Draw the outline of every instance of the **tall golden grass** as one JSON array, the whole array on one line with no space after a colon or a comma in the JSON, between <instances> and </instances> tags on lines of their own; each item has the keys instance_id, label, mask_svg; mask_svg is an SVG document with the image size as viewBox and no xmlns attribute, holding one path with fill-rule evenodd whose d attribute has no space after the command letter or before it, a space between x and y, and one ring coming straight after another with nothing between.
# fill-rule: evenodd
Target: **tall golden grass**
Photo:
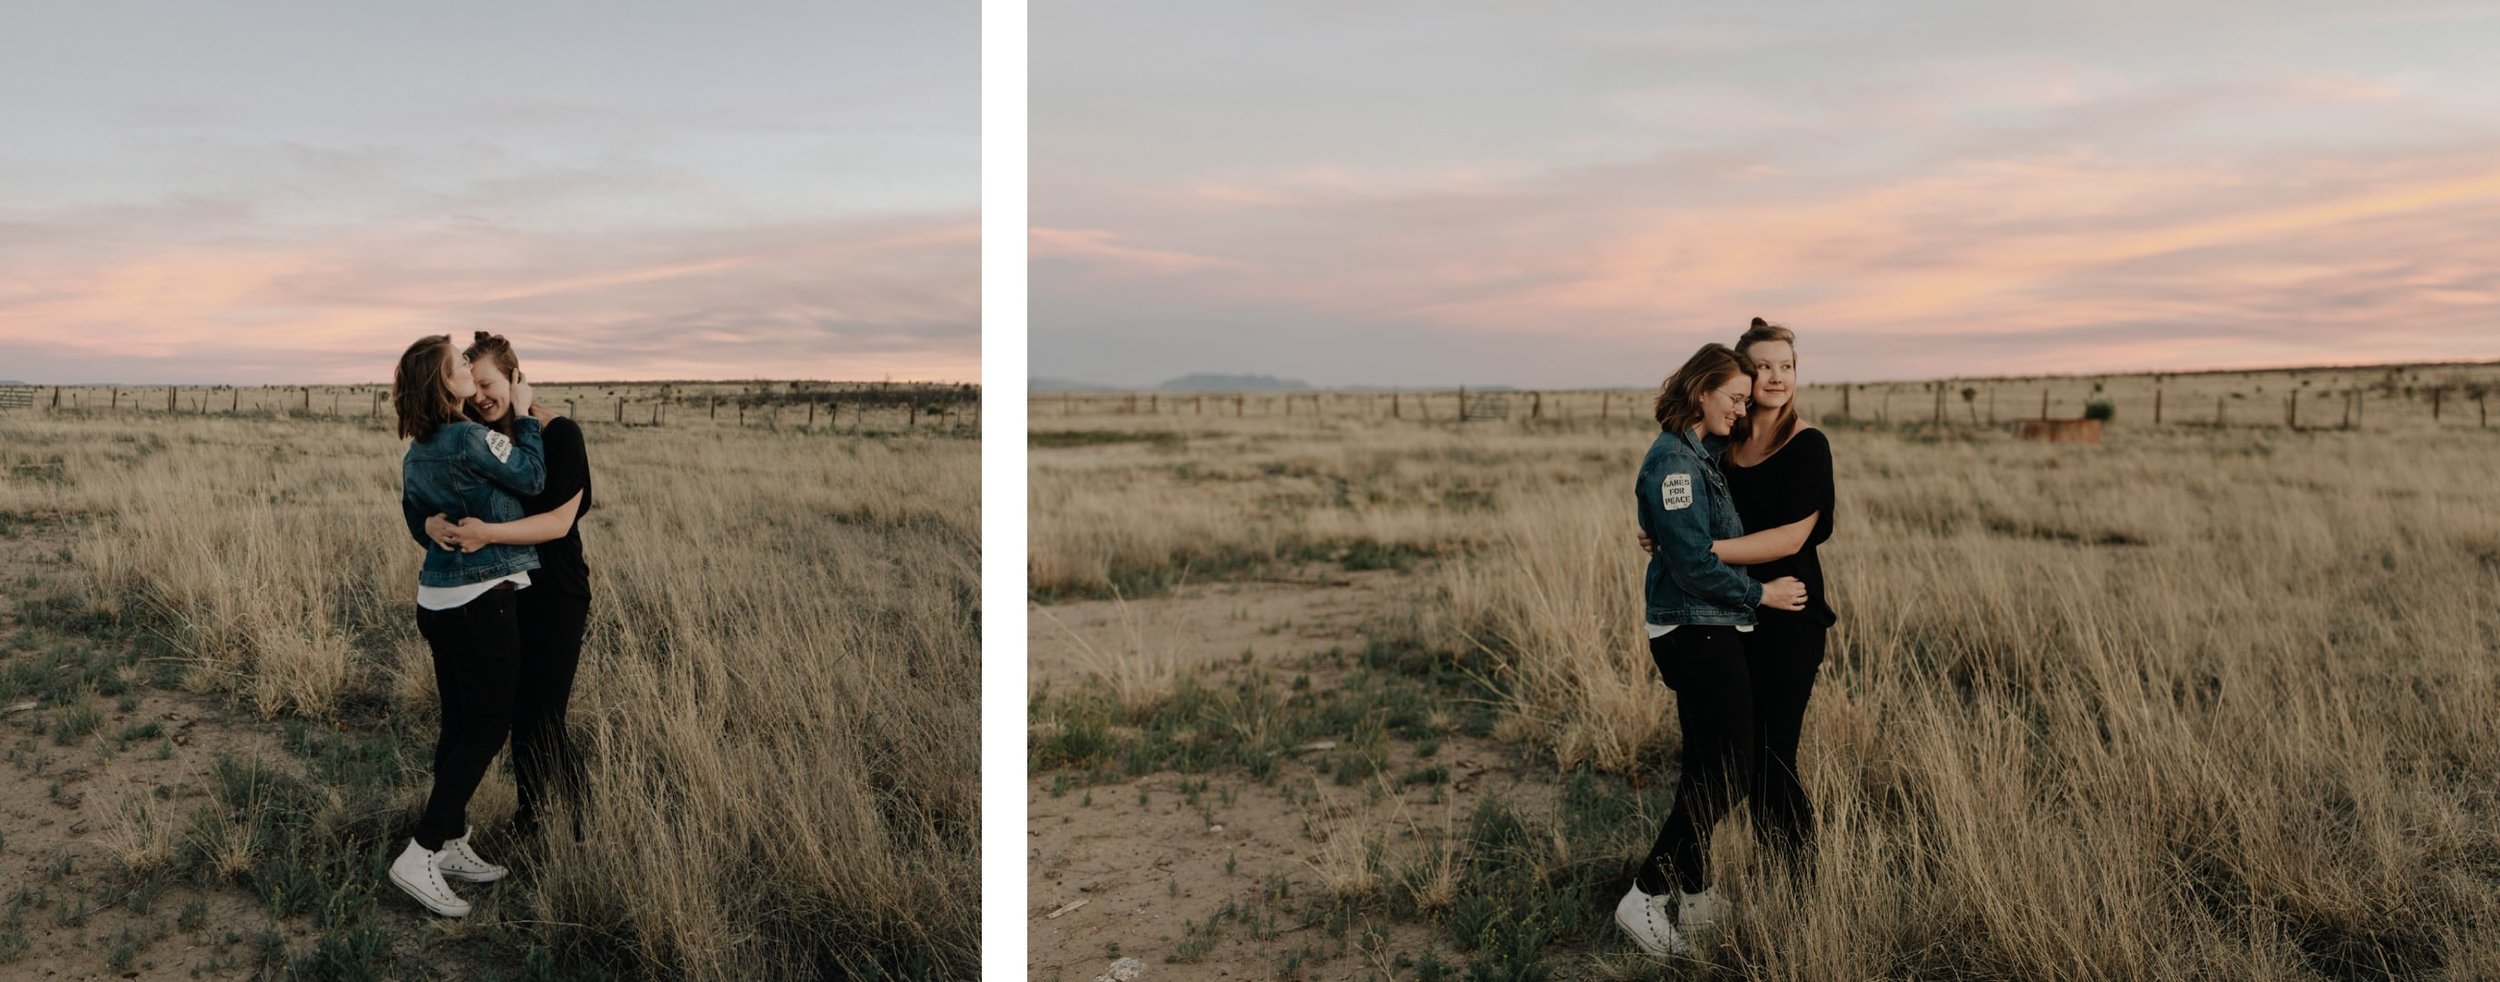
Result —
<instances>
[{"instance_id":1,"label":"tall golden grass","mask_svg":"<svg viewBox=\"0 0 2500 982\"><path fill-rule=\"evenodd\" d=\"M911 972L960 977L977 971L978 444L942 438L858 438L711 427L623 428L591 421L586 429L599 500L583 526L596 596L571 717L590 768L584 842L550 834L532 905L558 943L625 951L653 976L733 979ZM413 628L414 575L421 556L397 512L401 440L365 421L196 417L54 418L19 413L0 421L12 465L46 469L47 482L0 485L0 511L85 516L74 551L98 610L126 612L162 629L185 656L189 686L233 694L264 713L342 719L433 713L429 660ZM388 824L422 800L422 763L395 795L345 807ZM143 836L125 851L149 856Z\"/></svg>"},{"instance_id":2,"label":"tall golden grass","mask_svg":"<svg viewBox=\"0 0 2500 982\"><path fill-rule=\"evenodd\" d=\"M2441 426L2374 406L2369 430L2149 426L2121 415L2102 447L2030 445L1992 427L1834 427L1839 528L1823 552L1841 622L1807 722L1801 766L1824 822L1820 878L1798 895L1752 877L1741 833L1721 836L1742 914L1712 961L1747 978L1863 978L1958 974L2030 978L2280 977L2433 974L2472 979L2500 969L2500 562L2500 437L2450 406ZM1413 617L1430 641L1492 655L1507 736L1564 769L1644 772L1674 753L1673 705L1641 642L1630 480L1653 429L1642 419L1439 424L1368 417L1053 416L1038 402L1033 488L1034 584L1082 587L1120 564L1182 563L1227 546L1267 555L1368 536L1443 557L1423 567L1440 599Z\"/></svg>"}]
</instances>

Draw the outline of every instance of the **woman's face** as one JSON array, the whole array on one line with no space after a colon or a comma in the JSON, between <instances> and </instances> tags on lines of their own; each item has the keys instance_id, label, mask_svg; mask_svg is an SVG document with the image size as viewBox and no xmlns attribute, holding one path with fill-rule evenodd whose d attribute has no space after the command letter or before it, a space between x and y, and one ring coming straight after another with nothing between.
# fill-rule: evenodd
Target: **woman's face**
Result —
<instances>
[{"instance_id":1,"label":"woman's face","mask_svg":"<svg viewBox=\"0 0 2500 982\"><path fill-rule=\"evenodd\" d=\"M512 408L512 395L511 382L491 359L472 363L468 373L474 382L474 392L471 403L488 422L499 421L505 418Z\"/></svg>"},{"instance_id":2,"label":"woman's face","mask_svg":"<svg viewBox=\"0 0 2500 982\"><path fill-rule=\"evenodd\" d=\"M1705 392L1701 401L1703 428L1708 435L1723 437L1729 435L1736 421L1746 414L1753 387L1753 379L1741 372L1732 374L1730 378L1714 389Z\"/></svg>"},{"instance_id":3,"label":"woman's face","mask_svg":"<svg viewBox=\"0 0 2500 982\"><path fill-rule=\"evenodd\" d=\"M1745 355L1755 370L1755 385L1751 400L1754 405L1776 410L1790 403L1796 381L1796 366L1793 345L1784 341L1762 341L1748 347Z\"/></svg>"},{"instance_id":4,"label":"woman's face","mask_svg":"<svg viewBox=\"0 0 2500 982\"><path fill-rule=\"evenodd\" d=\"M461 400L469 400L477 395L478 387L472 376L470 362L457 347L449 347L447 357L447 382L452 393Z\"/></svg>"}]
</instances>

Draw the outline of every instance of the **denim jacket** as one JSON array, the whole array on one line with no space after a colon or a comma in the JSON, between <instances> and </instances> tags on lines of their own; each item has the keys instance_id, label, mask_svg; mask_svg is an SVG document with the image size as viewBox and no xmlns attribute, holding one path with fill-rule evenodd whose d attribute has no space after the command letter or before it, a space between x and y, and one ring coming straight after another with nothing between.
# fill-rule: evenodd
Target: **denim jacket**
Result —
<instances>
[{"instance_id":1,"label":"denim jacket","mask_svg":"<svg viewBox=\"0 0 2500 982\"><path fill-rule=\"evenodd\" d=\"M1643 458L1636 488L1640 528L1655 542L1645 579L1645 616L1649 623L1664 625L1752 625L1763 587L1710 552L1713 540L1741 537L1743 524L1716 463L1725 440L1716 437L1698 441L1690 431L1661 432Z\"/></svg>"},{"instance_id":2,"label":"denim jacket","mask_svg":"<svg viewBox=\"0 0 2500 982\"><path fill-rule=\"evenodd\" d=\"M485 581L540 567L536 551L532 546L488 544L473 552L443 548L425 534L425 519L440 512L453 521L472 516L496 523L514 521L525 516L519 496L539 494L545 482L541 425L535 418L519 416L515 436L509 438L478 423L464 420L439 427L428 437L412 442L403 459L403 513L411 536L428 550L419 577L422 586L461 586Z\"/></svg>"}]
</instances>

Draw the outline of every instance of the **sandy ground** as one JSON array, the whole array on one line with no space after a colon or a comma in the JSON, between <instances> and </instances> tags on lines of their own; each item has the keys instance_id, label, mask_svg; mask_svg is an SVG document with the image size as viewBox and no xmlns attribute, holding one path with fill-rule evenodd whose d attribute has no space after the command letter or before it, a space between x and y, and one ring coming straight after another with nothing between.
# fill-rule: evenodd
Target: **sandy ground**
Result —
<instances>
[{"instance_id":1,"label":"sandy ground","mask_svg":"<svg viewBox=\"0 0 2500 982\"><path fill-rule=\"evenodd\" d=\"M135 708L121 712L113 699L94 698L104 721L92 734L68 747L59 745L32 722L44 713L0 705L0 744L49 759L38 776L15 764L0 769L0 903L24 890L44 893L55 901L49 909L26 911L22 929L28 949L12 962L0 963L0 979L185 979L249 977L255 935L273 929L285 937L291 952L300 951L318 935L313 917L277 921L243 888L225 883L201 889L176 881L152 897L133 901L127 892L136 879L124 872L111 847L118 805L153 796L166 820L181 822L212 797L210 770L220 753L245 756L297 770L294 759L277 744L278 723L228 711L217 698L141 687ZM70 572L58 555L74 531L46 525L0 540L0 583L15 584ZM21 627L12 590L0 593L0 666L29 653L31 639ZM408 933L457 931L390 893L382 900L381 920ZM154 720L173 744L172 756L159 759L163 739L137 741L118 753L111 752L116 734ZM178 925L183 909L197 900L206 913L192 929ZM127 938L137 953L119 970L112 965L114 948ZM95 909L74 923L62 913L81 901ZM69 872L53 876L65 858Z\"/></svg>"},{"instance_id":2,"label":"sandy ground","mask_svg":"<svg viewBox=\"0 0 2500 982\"><path fill-rule=\"evenodd\" d=\"M1551 789L1551 777L1513 768L1510 752L1490 743L1452 735L1428 763L1448 767L1450 781L1434 804L1431 789L1339 785L1304 762L1287 763L1271 787L1239 772L1199 777L1163 772L1120 783L1054 790L1055 774L1028 779L1028 978L1085 982L1126 956L1146 963L1141 979L1255 979L1276 977L1280 960L1306 946L1332 953L1342 942L1299 914L1328 889L1326 871L1346 868L1368 837L1384 841L1392 872L1427 859L1488 793L1528 801L1551 797L1550 791L1519 793L1526 784ZM1085 677L1087 647L1115 646L1134 632L1181 652L1183 664L1202 667L1236 663L1247 650L1255 664L1293 666L1329 649L1360 650L1362 624L1409 598L1417 579L1388 570L1348 574L1332 570L1286 581L1202 585L1153 599L1059 604L1034 610L1029 626L1033 687L1066 688ZM1424 924L1375 918L1348 931L1348 952L1302 970L1305 978L1328 979L1386 975L1388 956L1437 950L1445 961L1461 961ZM1204 925L1229 903L1240 912L1273 911L1271 924L1228 919L1216 928L1219 940L1194 962L1171 961L1191 925ZM1418 767L1413 748L1392 739L1386 776ZM1288 900L1267 902L1281 878ZM1360 935L1377 928L1383 936L1368 946ZM1183 789L1204 781L1193 805ZM1334 680L1314 671L1312 684L1326 686Z\"/></svg>"}]
</instances>

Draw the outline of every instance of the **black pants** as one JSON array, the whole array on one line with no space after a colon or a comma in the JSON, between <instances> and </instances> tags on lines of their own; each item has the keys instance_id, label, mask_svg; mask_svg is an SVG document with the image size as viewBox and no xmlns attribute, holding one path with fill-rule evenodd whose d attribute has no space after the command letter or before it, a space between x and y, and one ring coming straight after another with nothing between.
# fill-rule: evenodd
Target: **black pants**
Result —
<instances>
[{"instance_id":1,"label":"black pants","mask_svg":"<svg viewBox=\"0 0 2500 982\"><path fill-rule=\"evenodd\" d=\"M1755 631L1739 635L1749 673L1755 731L1754 785L1748 800L1757 840L1776 858L1810 860L1816 837L1816 817L1797 770L1797 750L1806 708L1826 650L1827 629L1813 623L1767 616Z\"/></svg>"},{"instance_id":2,"label":"black pants","mask_svg":"<svg viewBox=\"0 0 2500 982\"><path fill-rule=\"evenodd\" d=\"M1728 626L1685 625L1650 641L1651 654L1667 685L1675 691L1682 740L1681 769L1674 805L1635 881L1644 893L1664 893L1670 883L1689 893L1703 890L1711 884L1706 864L1711 830L1735 807L1754 783L1756 734L1753 683L1740 633Z\"/></svg>"},{"instance_id":3,"label":"black pants","mask_svg":"<svg viewBox=\"0 0 2500 982\"><path fill-rule=\"evenodd\" d=\"M534 834L551 793L564 803L575 839L581 837L577 806L583 778L582 765L566 730L566 719L589 609L589 599L542 586L522 591L519 603L519 628L524 658L519 673L512 732L514 773L519 803L514 822L516 832Z\"/></svg>"},{"instance_id":4,"label":"black pants","mask_svg":"<svg viewBox=\"0 0 2500 982\"><path fill-rule=\"evenodd\" d=\"M431 649L441 708L441 726L434 758L434 783L414 836L421 847L439 850L445 841L465 834L467 804L510 732L520 657L515 596L524 590L492 589L458 608L437 611L418 608L418 626Z\"/></svg>"}]
</instances>

